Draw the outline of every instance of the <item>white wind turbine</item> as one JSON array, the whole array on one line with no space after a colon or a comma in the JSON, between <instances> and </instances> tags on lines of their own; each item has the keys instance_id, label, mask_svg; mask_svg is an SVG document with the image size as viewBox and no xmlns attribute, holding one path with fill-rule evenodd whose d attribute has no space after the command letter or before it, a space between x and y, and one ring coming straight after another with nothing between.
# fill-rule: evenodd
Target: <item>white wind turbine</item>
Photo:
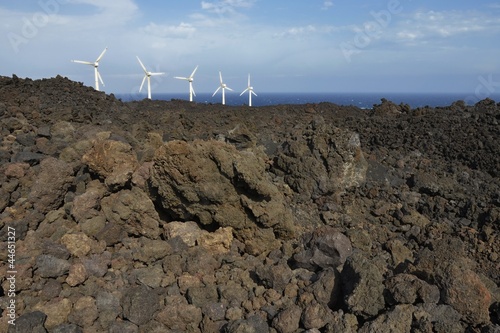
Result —
<instances>
[{"instance_id":1,"label":"white wind turbine","mask_svg":"<svg viewBox=\"0 0 500 333\"><path fill-rule=\"evenodd\" d=\"M246 92L248 91L249 97L249 105L251 108L252 104L252 94L256 96L258 95L254 92L253 88L250 83L250 74L248 74L248 84L247 88L239 95L241 96Z\"/></svg>"},{"instance_id":2,"label":"white wind turbine","mask_svg":"<svg viewBox=\"0 0 500 333\"><path fill-rule=\"evenodd\" d=\"M231 91L233 91L232 89L228 87L225 83L223 83L221 72L219 70L220 81L220 85L217 89L212 96L213 97L216 95L219 90L222 90L222 105L225 105L225 90L227 89Z\"/></svg>"},{"instance_id":3,"label":"white wind turbine","mask_svg":"<svg viewBox=\"0 0 500 333\"><path fill-rule=\"evenodd\" d=\"M197 65L189 77L173 77L177 79L187 80L189 83L189 92L190 102L194 101L193 100L193 95L196 96L195 92L194 91L192 82L193 82L195 73L198 68L198 66Z\"/></svg>"},{"instance_id":4,"label":"white wind turbine","mask_svg":"<svg viewBox=\"0 0 500 333\"><path fill-rule=\"evenodd\" d=\"M166 73L160 72L149 72L141 61L137 55L137 58L141 66L144 71L145 75L143 79L140 87L139 92L141 92L144 84L147 78L148 86L148 99L151 99L151 79L150 81L151 76L165 75L164 74Z\"/></svg>"},{"instance_id":5,"label":"white wind turbine","mask_svg":"<svg viewBox=\"0 0 500 333\"><path fill-rule=\"evenodd\" d=\"M104 87L104 83L100 74L98 71L99 62L107 50L107 46L95 61L95 62L82 61L78 60L72 60L72 62L77 63L79 63L93 66L94 67L95 79L95 88L98 92L99 90L99 81L101 82Z\"/></svg>"}]
</instances>

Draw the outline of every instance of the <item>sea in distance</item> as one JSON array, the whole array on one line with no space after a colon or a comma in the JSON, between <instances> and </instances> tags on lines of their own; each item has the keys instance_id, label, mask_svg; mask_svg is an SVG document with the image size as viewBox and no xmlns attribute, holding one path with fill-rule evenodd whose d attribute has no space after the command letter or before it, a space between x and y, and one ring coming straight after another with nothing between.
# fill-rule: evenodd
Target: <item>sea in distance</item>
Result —
<instances>
[{"instance_id":1,"label":"sea in distance","mask_svg":"<svg viewBox=\"0 0 500 333\"><path fill-rule=\"evenodd\" d=\"M472 105L482 99L488 97L496 101L500 101L500 94L476 97L475 95L463 93L411 93L258 93L258 96L252 96L252 106L265 106L283 104L300 104L330 102L339 105L350 105L365 109L372 108L374 104L380 104L382 97L397 104L403 103L409 104L411 108L423 107L427 106L434 107L442 107L451 105L454 101L463 100L468 105ZM230 93L226 92L226 105L234 106L243 105L248 105L248 94L246 93L242 96L237 93ZM198 103L213 104L221 103L221 97L220 93L213 97L211 93L197 93L193 100ZM189 100L188 93L153 93L153 100L164 100L168 101L174 99ZM115 96L125 102L144 99L147 95L143 94L116 94Z\"/></svg>"}]
</instances>

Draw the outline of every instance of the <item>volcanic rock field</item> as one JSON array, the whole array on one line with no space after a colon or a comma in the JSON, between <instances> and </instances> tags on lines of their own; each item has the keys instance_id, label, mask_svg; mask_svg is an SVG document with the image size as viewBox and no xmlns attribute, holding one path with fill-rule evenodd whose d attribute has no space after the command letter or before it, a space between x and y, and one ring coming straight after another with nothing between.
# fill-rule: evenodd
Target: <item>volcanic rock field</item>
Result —
<instances>
[{"instance_id":1,"label":"volcanic rock field","mask_svg":"<svg viewBox=\"0 0 500 333\"><path fill-rule=\"evenodd\" d=\"M175 333L188 332L263 333L412 332L417 333L500 332L500 104L487 98L469 107L459 100L448 107L418 108L385 100L367 110L328 103L255 107L200 104L178 100L126 102L63 77L38 80L13 77L0 77L0 332L69 333Z\"/></svg>"}]
</instances>

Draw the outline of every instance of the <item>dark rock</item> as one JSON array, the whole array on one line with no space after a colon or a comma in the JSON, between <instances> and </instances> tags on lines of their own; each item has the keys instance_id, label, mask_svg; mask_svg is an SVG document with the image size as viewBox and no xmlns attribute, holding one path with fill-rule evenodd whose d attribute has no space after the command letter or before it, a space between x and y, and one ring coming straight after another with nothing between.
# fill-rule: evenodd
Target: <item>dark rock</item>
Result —
<instances>
[{"instance_id":1,"label":"dark rock","mask_svg":"<svg viewBox=\"0 0 500 333\"><path fill-rule=\"evenodd\" d=\"M379 316L374 320L366 323L360 328L358 332L362 333L381 332L410 332L412 328L413 315L414 307L408 304L398 305L386 313Z\"/></svg>"},{"instance_id":2,"label":"dark rock","mask_svg":"<svg viewBox=\"0 0 500 333\"><path fill-rule=\"evenodd\" d=\"M117 321L112 324L109 329L109 333L139 333L139 329L138 326L128 321Z\"/></svg>"},{"instance_id":3,"label":"dark rock","mask_svg":"<svg viewBox=\"0 0 500 333\"><path fill-rule=\"evenodd\" d=\"M106 197L101 200L101 208L109 222L122 226L130 235L142 235L152 239L157 239L161 232L159 228L159 217L153 203L144 191L134 186L131 190L123 190Z\"/></svg>"},{"instance_id":4,"label":"dark rock","mask_svg":"<svg viewBox=\"0 0 500 333\"><path fill-rule=\"evenodd\" d=\"M166 297L166 304L156 316L156 320L164 325L169 329L175 332L177 331L182 332L189 332L196 331L202 320L202 314L201 309L191 304L188 304L185 298L181 296Z\"/></svg>"},{"instance_id":5,"label":"dark rock","mask_svg":"<svg viewBox=\"0 0 500 333\"><path fill-rule=\"evenodd\" d=\"M17 318L14 325L8 325L8 333L22 332L39 333L46 333L47 331L44 326L45 320L46 322L47 315L42 312L38 311L26 313Z\"/></svg>"},{"instance_id":6,"label":"dark rock","mask_svg":"<svg viewBox=\"0 0 500 333\"><path fill-rule=\"evenodd\" d=\"M420 302L438 304L440 297L440 292L438 287L434 285L431 285L424 281L417 278L416 276L408 274L399 274L389 279L386 284L391 297L396 303L407 304L415 304Z\"/></svg>"},{"instance_id":7,"label":"dark rock","mask_svg":"<svg viewBox=\"0 0 500 333\"><path fill-rule=\"evenodd\" d=\"M305 235L304 250L296 254L294 257L295 262L298 267L314 270L342 265L352 252L352 246L350 240L343 234L333 227L326 226L315 229L313 233L309 235Z\"/></svg>"},{"instance_id":8,"label":"dark rock","mask_svg":"<svg viewBox=\"0 0 500 333\"><path fill-rule=\"evenodd\" d=\"M326 306L322 304L316 303L318 302L313 302L305 307L302 313L301 318L301 322L305 329L321 329L327 325L332 319L332 311Z\"/></svg>"},{"instance_id":9,"label":"dark rock","mask_svg":"<svg viewBox=\"0 0 500 333\"><path fill-rule=\"evenodd\" d=\"M120 299L117 294L101 290L97 293L96 298L96 304L99 314L98 322L100 323L101 327L110 327L113 322L118 318L122 311L122 308L120 304Z\"/></svg>"},{"instance_id":10,"label":"dark rock","mask_svg":"<svg viewBox=\"0 0 500 333\"><path fill-rule=\"evenodd\" d=\"M327 125L322 118L319 123L312 122L296 139L290 139L285 142L275 158L274 165L276 172L283 172L285 180L295 192L305 199L316 198L320 196L341 191L353 186L358 186L365 180L367 164L360 147L359 135L348 130Z\"/></svg>"},{"instance_id":11,"label":"dark rock","mask_svg":"<svg viewBox=\"0 0 500 333\"><path fill-rule=\"evenodd\" d=\"M340 305L341 301L341 284L340 273L336 269L332 268L327 268L319 273L316 281L306 288L306 290L311 292L315 297L318 303L325 305L332 309L336 308Z\"/></svg>"},{"instance_id":12,"label":"dark rock","mask_svg":"<svg viewBox=\"0 0 500 333\"><path fill-rule=\"evenodd\" d=\"M28 196L28 198L40 212L45 213L59 208L63 202L64 196L73 179L73 170L70 165L60 160L50 157L48 157L41 162L41 170L34 183Z\"/></svg>"},{"instance_id":13,"label":"dark rock","mask_svg":"<svg viewBox=\"0 0 500 333\"><path fill-rule=\"evenodd\" d=\"M203 305L202 309L202 313L213 321L221 321L225 319L225 316L227 308L225 304L220 302L211 302Z\"/></svg>"},{"instance_id":14,"label":"dark rock","mask_svg":"<svg viewBox=\"0 0 500 333\"><path fill-rule=\"evenodd\" d=\"M19 152L12 156L11 161L11 162L16 163L26 163L32 166L39 164L41 160L47 157L46 155L37 153L29 152Z\"/></svg>"},{"instance_id":15,"label":"dark rock","mask_svg":"<svg viewBox=\"0 0 500 333\"><path fill-rule=\"evenodd\" d=\"M302 310L299 306L294 305L285 309L275 316L272 322L272 327L276 329L280 333L291 333L296 332L299 328L300 321Z\"/></svg>"},{"instance_id":16,"label":"dark rock","mask_svg":"<svg viewBox=\"0 0 500 333\"><path fill-rule=\"evenodd\" d=\"M208 304L214 303L218 301L218 294L216 286L205 286L203 287L191 287L187 289L186 297L189 303L201 308L203 308Z\"/></svg>"},{"instance_id":17,"label":"dark rock","mask_svg":"<svg viewBox=\"0 0 500 333\"><path fill-rule=\"evenodd\" d=\"M269 332L269 327L265 320L258 316L252 316L247 319L243 320L239 320L233 321L228 323L224 330L224 333L248 333L252 332L267 333Z\"/></svg>"},{"instance_id":18,"label":"dark rock","mask_svg":"<svg viewBox=\"0 0 500 333\"><path fill-rule=\"evenodd\" d=\"M384 289L383 282L383 275L379 268L369 260L361 252L355 252L352 256L348 258L341 273L342 285L342 289L344 296L344 301L349 310L355 314L364 318L374 317L385 307L385 303L383 293Z\"/></svg>"},{"instance_id":19,"label":"dark rock","mask_svg":"<svg viewBox=\"0 0 500 333\"><path fill-rule=\"evenodd\" d=\"M129 287L125 292L122 301L124 318L137 325L143 325L152 319L155 315L160 305L160 300L158 294L144 286Z\"/></svg>"},{"instance_id":20,"label":"dark rock","mask_svg":"<svg viewBox=\"0 0 500 333\"><path fill-rule=\"evenodd\" d=\"M293 275L292 271L286 262L280 262L275 265L267 265L259 266L256 271L256 275L265 286L274 290L280 293L282 293L287 285L290 281Z\"/></svg>"},{"instance_id":21,"label":"dark rock","mask_svg":"<svg viewBox=\"0 0 500 333\"><path fill-rule=\"evenodd\" d=\"M68 261L63 259L59 259L53 256L49 255L39 255L36 260L36 268L37 268L36 272L40 277L47 278L56 278L65 274L67 274L71 265Z\"/></svg>"},{"instance_id":22,"label":"dark rock","mask_svg":"<svg viewBox=\"0 0 500 333\"><path fill-rule=\"evenodd\" d=\"M51 333L83 333L83 329L75 324L71 324L67 323L69 324L63 324L59 325L52 330Z\"/></svg>"}]
</instances>

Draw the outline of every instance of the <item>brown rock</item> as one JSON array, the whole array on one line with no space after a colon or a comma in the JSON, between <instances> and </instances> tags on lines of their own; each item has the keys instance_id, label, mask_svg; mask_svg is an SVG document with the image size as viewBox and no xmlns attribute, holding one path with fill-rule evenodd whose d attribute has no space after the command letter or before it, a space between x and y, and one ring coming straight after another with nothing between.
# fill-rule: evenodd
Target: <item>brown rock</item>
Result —
<instances>
[{"instance_id":1,"label":"brown rock","mask_svg":"<svg viewBox=\"0 0 500 333\"><path fill-rule=\"evenodd\" d=\"M265 157L260 150L255 149L238 152L234 146L216 141L204 141L196 140L191 143L180 141L168 142L156 151L151 177L153 185L158 188L158 192L164 208L177 219L187 221L196 221L203 225L210 225L220 227L233 227L236 238L245 243L254 254L279 246L274 235L281 237L290 237L294 231L292 214L285 206L283 195L273 183L266 173Z\"/></svg>"},{"instance_id":2,"label":"brown rock","mask_svg":"<svg viewBox=\"0 0 500 333\"><path fill-rule=\"evenodd\" d=\"M101 204L101 208L109 222L121 226L128 233L134 235L142 235L154 239L158 238L161 232L159 228L159 217L151 200L144 191L134 186L131 190L123 190L117 193L114 193L109 196L102 199Z\"/></svg>"},{"instance_id":3,"label":"brown rock","mask_svg":"<svg viewBox=\"0 0 500 333\"><path fill-rule=\"evenodd\" d=\"M41 170L34 183L28 196L28 199L32 202L34 207L44 214L51 210L58 209L62 203L67 190L73 178L73 170L70 165L65 162L59 160L52 157L49 157L41 161Z\"/></svg>"},{"instance_id":4,"label":"brown rock","mask_svg":"<svg viewBox=\"0 0 500 333\"><path fill-rule=\"evenodd\" d=\"M76 286L84 282L85 282L88 277L88 275L87 271L85 267L82 263L75 263L70 267L68 276L66 279L66 283L72 287Z\"/></svg>"},{"instance_id":5,"label":"brown rock","mask_svg":"<svg viewBox=\"0 0 500 333\"><path fill-rule=\"evenodd\" d=\"M75 234L68 234L64 235L61 239L61 243L65 245L68 250L73 256L80 257L84 257L90 252L91 248L93 242L88 236L83 233L77 233Z\"/></svg>"},{"instance_id":6,"label":"brown rock","mask_svg":"<svg viewBox=\"0 0 500 333\"><path fill-rule=\"evenodd\" d=\"M90 169L105 179L105 183L110 189L121 188L131 179L133 173L139 166L136 156L131 146L123 142L111 140L95 140L92 147L83 157L83 162L87 164Z\"/></svg>"}]
</instances>

